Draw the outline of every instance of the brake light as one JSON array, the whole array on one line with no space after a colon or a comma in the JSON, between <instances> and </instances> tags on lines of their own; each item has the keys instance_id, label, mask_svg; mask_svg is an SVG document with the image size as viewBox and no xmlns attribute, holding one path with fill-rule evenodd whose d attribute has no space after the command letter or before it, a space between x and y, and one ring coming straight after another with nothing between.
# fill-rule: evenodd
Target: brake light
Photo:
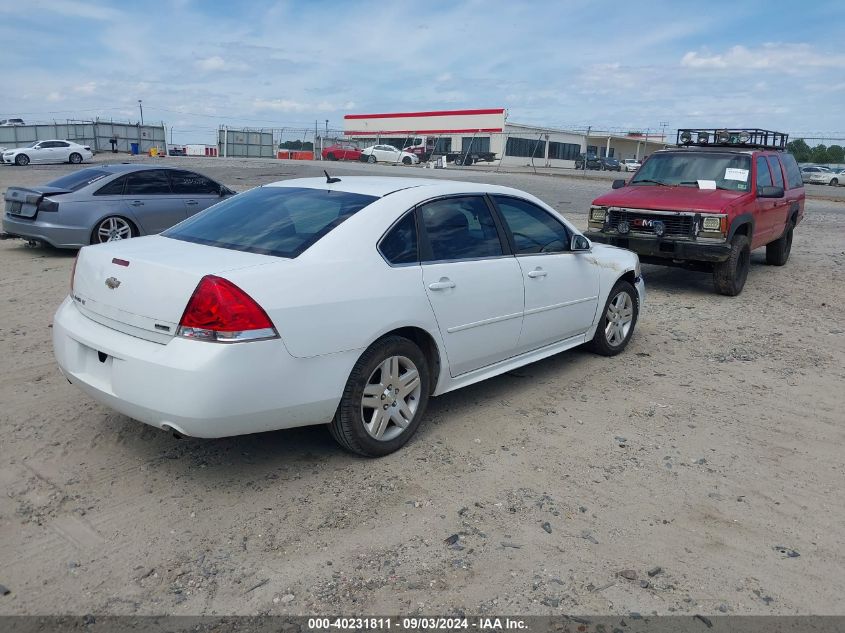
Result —
<instances>
[{"instance_id":1,"label":"brake light","mask_svg":"<svg viewBox=\"0 0 845 633\"><path fill-rule=\"evenodd\" d=\"M217 342L238 342L277 338L278 334L266 312L246 293L230 281L213 275L207 275L201 279L186 307L179 324L177 334L182 337L199 340Z\"/></svg>"},{"instance_id":2,"label":"brake light","mask_svg":"<svg viewBox=\"0 0 845 633\"><path fill-rule=\"evenodd\" d=\"M75 273L81 249L77 253L73 263L72 268L70 279L70 294L73 295L75 275Z\"/></svg>"},{"instance_id":3,"label":"brake light","mask_svg":"<svg viewBox=\"0 0 845 633\"><path fill-rule=\"evenodd\" d=\"M37 204L37 212L58 212L59 204L55 201L44 198L41 198Z\"/></svg>"}]
</instances>

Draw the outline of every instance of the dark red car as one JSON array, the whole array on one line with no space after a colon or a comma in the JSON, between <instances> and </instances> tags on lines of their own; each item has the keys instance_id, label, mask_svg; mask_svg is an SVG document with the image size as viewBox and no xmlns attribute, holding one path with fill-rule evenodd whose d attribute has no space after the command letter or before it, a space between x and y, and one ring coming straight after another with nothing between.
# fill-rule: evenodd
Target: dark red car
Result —
<instances>
[{"instance_id":1,"label":"dark red car","mask_svg":"<svg viewBox=\"0 0 845 633\"><path fill-rule=\"evenodd\" d=\"M322 151L322 158L325 160L345 160L356 161L360 159L361 153L360 149L350 144L340 143L326 147Z\"/></svg>"},{"instance_id":2,"label":"dark red car","mask_svg":"<svg viewBox=\"0 0 845 633\"><path fill-rule=\"evenodd\" d=\"M805 194L800 171L794 157L784 151L788 135L764 130L678 130L678 147L652 153L629 182L618 180L613 183L613 191L594 200L588 220L590 229L584 234L591 240L629 249L637 253L642 262L680 266L712 272L716 292L733 297L741 292L749 272L751 251L765 246L767 264L784 266L790 254L794 229L803 218Z\"/></svg>"}]
</instances>

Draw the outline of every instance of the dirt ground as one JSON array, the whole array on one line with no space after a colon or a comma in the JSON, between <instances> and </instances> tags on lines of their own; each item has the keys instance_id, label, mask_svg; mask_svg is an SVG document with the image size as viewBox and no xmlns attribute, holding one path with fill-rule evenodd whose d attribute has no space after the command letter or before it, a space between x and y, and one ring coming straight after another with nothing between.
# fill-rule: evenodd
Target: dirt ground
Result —
<instances>
[{"instance_id":1,"label":"dirt ground","mask_svg":"<svg viewBox=\"0 0 845 633\"><path fill-rule=\"evenodd\" d=\"M780 269L764 265L764 251L756 251L745 291L735 299L714 294L709 275L646 265L647 302L636 333L625 354L608 360L578 349L433 400L418 434L401 452L376 461L354 457L337 448L324 428L316 427L219 440L177 439L97 405L61 377L51 353L52 314L67 292L73 254L10 240L0 243L0 581L12 592L0 598L0 614L337 614L564 613L845 614L845 583L845 415L841 401L845 379L845 204L838 192L808 187L808 193L834 199L808 199L806 220L797 229L790 263ZM584 228L589 200L608 188L608 178L489 173L489 168L447 171L332 164L334 174L389 173L472 179L511 184L541 196ZM299 174L315 175L322 165L239 160L175 159L240 189ZM0 187L44 182L74 167L0 168Z\"/></svg>"}]
</instances>

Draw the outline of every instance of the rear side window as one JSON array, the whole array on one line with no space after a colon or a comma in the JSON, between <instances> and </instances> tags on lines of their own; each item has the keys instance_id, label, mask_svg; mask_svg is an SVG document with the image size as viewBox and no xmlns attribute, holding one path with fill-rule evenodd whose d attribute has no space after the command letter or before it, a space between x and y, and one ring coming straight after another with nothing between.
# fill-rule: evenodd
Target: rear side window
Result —
<instances>
[{"instance_id":1,"label":"rear side window","mask_svg":"<svg viewBox=\"0 0 845 633\"><path fill-rule=\"evenodd\" d=\"M123 193L126 181L126 176L122 176L115 179L96 191L94 195L122 195Z\"/></svg>"},{"instance_id":2,"label":"rear side window","mask_svg":"<svg viewBox=\"0 0 845 633\"><path fill-rule=\"evenodd\" d=\"M786 173L786 179L789 189L803 187L803 183L800 169L793 155L788 153L783 153L780 157Z\"/></svg>"},{"instance_id":3,"label":"rear side window","mask_svg":"<svg viewBox=\"0 0 845 633\"><path fill-rule=\"evenodd\" d=\"M48 186L66 189L70 191L76 191L110 175L110 173L99 169L87 168L58 178L47 183Z\"/></svg>"},{"instance_id":4,"label":"rear side window","mask_svg":"<svg viewBox=\"0 0 845 633\"><path fill-rule=\"evenodd\" d=\"M772 180L767 160L765 156L758 156L756 160L757 168L757 187L772 186Z\"/></svg>"},{"instance_id":5,"label":"rear side window","mask_svg":"<svg viewBox=\"0 0 845 633\"><path fill-rule=\"evenodd\" d=\"M260 187L237 195L213 206L161 234L175 239L235 250L291 258L296 257L345 220L378 199L377 197L337 191L288 187Z\"/></svg>"},{"instance_id":6,"label":"rear side window","mask_svg":"<svg viewBox=\"0 0 845 633\"><path fill-rule=\"evenodd\" d=\"M167 173L163 170L146 170L128 174L126 183L125 194L137 196L171 194L169 179Z\"/></svg>"},{"instance_id":7,"label":"rear side window","mask_svg":"<svg viewBox=\"0 0 845 633\"><path fill-rule=\"evenodd\" d=\"M768 160L773 181L773 185L780 187L784 187L784 182L780 164L776 156L769 156Z\"/></svg>"},{"instance_id":8,"label":"rear side window","mask_svg":"<svg viewBox=\"0 0 845 633\"><path fill-rule=\"evenodd\" d=\"M202 175L187 171L175 170L169 172L172 190L174 194L188 194L192 195L211 194L219 194L221 186L214 181Z\"/></svg>"},{"instance_id":9,"label":"rear side window","mask_svg":"<svg viewBox=\"0 0 845 633\"><path fill-rule=\"evenodd\" d=\"M379 245L379 250L387 261L393 265L413 263L418 262L418 243L416 225L414 213L412 212L407 214L388 232Z\"/></svg>"},{"instance_id":10,"label":"rear side window","mask_svg":"<svg viewBox=\"0 0 845 633\"><path fill-rule=\"evenodd\" d=\"M470 259L499 256L504 253L492 215L483 197L477 196L468 196L437 200L421 206L422 220L426 233L430 250L426 261Z\"/></svg>"}]
</instances>

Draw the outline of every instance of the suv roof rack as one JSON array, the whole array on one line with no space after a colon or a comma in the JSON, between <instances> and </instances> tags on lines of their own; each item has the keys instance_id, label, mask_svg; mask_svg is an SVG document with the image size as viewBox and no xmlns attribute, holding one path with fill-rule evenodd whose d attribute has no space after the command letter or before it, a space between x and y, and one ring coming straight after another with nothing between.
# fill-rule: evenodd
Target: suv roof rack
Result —
<instances>
[{"instance_id":1,"label":"suv roof rack","mask_svg":"<svg viewBox=\"0 0 845 633\"><path fill-rule=\"evenodd\" d=\"M677 146L708 146L785 150L789 134L769 130L755 129L682 128L677 130Z\"/></svg>"}]
</instances>

